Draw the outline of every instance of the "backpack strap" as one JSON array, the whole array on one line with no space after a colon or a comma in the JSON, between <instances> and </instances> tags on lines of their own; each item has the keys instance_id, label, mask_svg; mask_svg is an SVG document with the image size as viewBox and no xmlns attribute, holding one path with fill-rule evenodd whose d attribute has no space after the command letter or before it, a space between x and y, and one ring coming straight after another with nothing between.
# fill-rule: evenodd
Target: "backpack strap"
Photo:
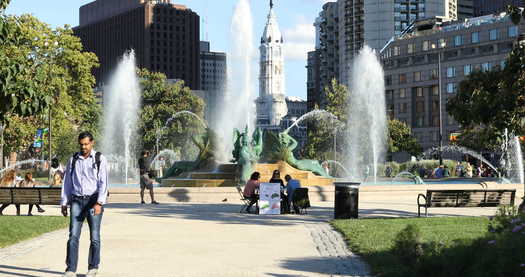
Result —
<instances>
[{"instance_id":1,"label":"backpack strap","mask_svg":"<svg viewBox=\"0 0 525 277\"><path fill-rule=\"evenodd\" d=\"M102 153L100 152L96 152L95 157L95 161L97 169L97 177L98 175L100 170L101 158Z\"/></svg>"},{"instance_id":2,"label":"backpack strap","mask_svg":"<svg viewBox=\"0 0 525 277\"><path fill-rule=\"evenodd\" d=\"M73 177L73 173L75 172L76 163L80 156L80 152L76 152L73 156L72 159L71 170L70 175L71 173L71 178Z\"/></svg>"}]
</instances>

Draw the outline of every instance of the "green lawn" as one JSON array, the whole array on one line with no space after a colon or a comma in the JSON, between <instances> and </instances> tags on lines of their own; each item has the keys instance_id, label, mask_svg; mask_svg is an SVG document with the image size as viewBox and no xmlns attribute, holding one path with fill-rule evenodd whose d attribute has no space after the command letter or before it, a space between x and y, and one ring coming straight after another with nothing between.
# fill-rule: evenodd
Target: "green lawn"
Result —
<instances>
[{"instance_id":1,"label":"green lawn","mask_svg":"<svg viewBox=\"0 0 525 277\"><path fill-rule=\"evenodd\" d=\"M59 229L64 228L68 226L68 218L56 216L0 216L0 248L8 246L27 239L33 238L45 233Z\"/></svg>"},{"instance_id":2,"label":"green lawn","mask_svg":"<svg viewBox=\"0 0 525 277\"><path fill-rule=\"evenodd\" d=\"M344 235L349 247L353 252L361 255L370 266L373 273L379 276L407 276L408 265L403 264L400 260L396 252L392 250L395 238L398 233L409 224L413 224L419 226L421 230L423 242L429 242L433 241L447 245L451 244L455 240L462 239L477 239L482 237L487 234L488 219L484 217L456 217L452 218L412 218L378 219L340 220L334 220L332 223L334 227Z\"/></svg>"}]
</instances>

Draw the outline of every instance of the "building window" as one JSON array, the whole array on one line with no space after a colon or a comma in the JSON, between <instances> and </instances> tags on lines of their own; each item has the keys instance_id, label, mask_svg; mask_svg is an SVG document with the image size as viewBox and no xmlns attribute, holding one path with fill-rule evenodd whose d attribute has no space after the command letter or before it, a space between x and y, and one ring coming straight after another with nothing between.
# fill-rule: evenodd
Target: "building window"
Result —
<instances>
[{"instance_id":1,"label":"building window","mask_svg":"<svg viewBox=\"0 0 525 277\"><path fill-rule=\"evenodd\" d=\"M498 38L498 30L496 29L492 29L490 30L489 31L489 40L497 40Z\"/></svg>"},{"instance_id":2,"label":"building window","mask_svg":"<svg viewBox=\"0 0 525 277\"><path fill-rule=\"evenodd\" d=\"M468 64L470 65L464 65L464 75L467 76L471 74L472 70L472 65Z\"/></svg>"},{"instance_id":3,"label":"building window","mask_svg":"<svg viewBox=\"0 0 525 277\"><path fill-rule=\"evenodd\" d=\"M400 47L396 46L394 48L394 53L393 54L394 56L398 56L400 53L399 54L400 50L399 52L399 48Z\"/></svg>"},{"instance_id":4,"label":"building window","mask_svg":"<svg viewBox=\"0 0 525 277\"><path fill-rule=\"evenodd\" d=\"M423 41L423 45L422 47L423 51L428 51L429 49L429 41Z\"/></svg>"},{"instance_id":5,"label":"building window","mask_svg":"<svg viewBox=\"0 0 525 277\"><path fill-rule=\"evenodd\" d=\"M435 96L439 96L439 86L433 86L431 87L432 95Z\"/></svg>"},{"instance_id":6,"label":"building window","mask_svg":"<svg viewBox=\"0 0 525 277\"><path fill-rule=\"evenodd\" d=\"M433 116L432 119L432 123L434 127L439 127L439 116ZM433 133L433 137L434 141L438 141L439 139L439 134L440 133L437 132Z\"/></svg>"},{"instance_id":7,"label":"building window","mask_svg":"<svg viewBox=\"0 0 525 277\"><path fill-rule=\"evenodd\" d=\"M408 44L408 54L412 54L414 51L414 47L415 49L414 44Z\"/></svg>"},{"instance_id":8,"label":"building window","mask_svg":"<svg viewBox=\"0 0 525 277\"><path fill-rule=\"evenodd\" d=\"M416 97L423 97L423 88L421 87L417 87L416 90Z\"/></svg>"},{"instance_id":9,"label":"building window","mask_svg":"<svg viewBox=\"0 0 525 277\"><path fill-rule=\"evenodd\" d=\"M508 37L517 37L518 33L518 26L512 25L514 26L509 26L508 29Z\"/></svg>"},{"instance_id":10,"label":"building window","mask_svg":"<svg viewBox=\"0 0 525 277\"><path fill-rule=\"evenodd\" d=\"M456 83L447 83L447 93L455 93L457 88L456 85Z\"/></svg>"},{"instance_id":11,"label":"building window","mask_svg":"<svg viewBox=\"0 0 525 277\"><path fill-rule=\"evenodd\" d=\"M423 127L424 119L424 118L420 116L421 117L417 117L416 121L417 127Z\"/></svg>"},{"instance_id":12,"label":"building window","mask_svg":"<svg viewBox=\"0 0 525 277\"><path fill-rule=\"evenodd\" d=\"M506 60L502 60L501 59L500 64L501 69L504 69L506 66Z\"/></svg>"},{"instance_id":13,"label":"building window","mask_svg":"<svg viewBox=\"0 0 525 277\"><path fill-rule=\"evenodd\" d=\"M404 74L399 74L399 84L403 84L407 83L407 81L406 74L402 73Z\"/></svg>"},{"instance_id":14,"label":"building window","mask_svg":"<svg viewBox=\"0 0 525 277\"><path fill-rule=\"evenodd\" d=\"M486 63L482 63L482 70L483 72L490 71L491 69L491 64L488 62L484 62Z\"/></svg>"},{"instance_id":15,"label":"building window","mask_svg":"<svg viewBox=\"0 0 525 277\"><path fill-rule=\"evenodd\" d=\"M414 72L414 81L416 82L421 81L421 72Z\"/></svg>"},{"instance_id":16,"label":"building window","mask_svg":"<svg viewBox=\"0 0 525 277\"><path fill-rule=\"evenodd\" d=\"M437 80L439 77L438 73L438 69L432 69L430 72L431 79L433 80Z\"/></svg>"},{"instance_id":17,"label":"building window","mask_svg":"<svg viewBox=\"0 0 525 277\"><path fill-rule=\"evenodd\" d=\"M457 46L461 46L463 43L463 39L461 35L456 35L454 38L454 45Z\"/></svg>"},{"instance_id":18,"label":"building window","mask_svg":"<svg viewBox=\"0 0 525 277\"><path fill-rule=\"evenodd\" d=\"M406 98L406 88L401 88L399 91L399 98Z\"/></svg>"},{"instance_id":19,"label":"building window","mask_svg":"<svg viewBox=\"0 0 525 277\"><path fill-rule=\"evenodd\" d=\"M400 103L399 106L399 112L402 113L407 113L408 109L408 104L406 103Z\"/></svg>"},{"instance_id":20,"label":"building window","mask_svg":"<svg viewBox=\"0 0 525 277\"><path fill-rule=\"evenodd\" d=\"M423 113L424 111L424 102L419 101L417 102L416 103L416 112L419 113Z\"/></svg>"},{"instance_id":21,"label":"building window","mask_svg":"<svg viewBox=\"0 0 525 277\"><path fill-rule=\"evenodd\" d=\"M451 78L456 76L456 68L454 67L448 67L447 70L447 77L450 78Z\"/></svg>"},{"instance_id":22,"label":"building window","mask_svg":"<svg viewBox=\"0 0 525 277\"><path fill-rule=\"evenodd\" d=\"M479 36L479 32L475 32L471 33L471 42L474 43L479 43L480 41Z\"/></svg>"},{"instance_id":23,"label":"building window","mask_svg":"<svg viewBox=\"0 0 525 277\"><path fill-rule=\"evenodd\" d=\"M445 38L440 38L438 41L438 47L441 48L445 48L446 46L446 42Z\"/></svg>"},{"instance_id":24,"label":"building window","mask_svg":"<svg viewBox=\"0 0 525 277\"><path fill-rule=\"evenodd\" d=\"M387 85L391 85L392 83L392 77L391 75L387 75L385 78L385 84Z\"/></svg>"}]
</instances>

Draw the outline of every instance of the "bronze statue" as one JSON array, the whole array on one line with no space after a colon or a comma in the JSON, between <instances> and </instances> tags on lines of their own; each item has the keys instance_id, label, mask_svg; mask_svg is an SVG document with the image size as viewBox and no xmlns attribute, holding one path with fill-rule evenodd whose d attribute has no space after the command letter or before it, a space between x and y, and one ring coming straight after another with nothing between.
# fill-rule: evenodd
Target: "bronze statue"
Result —
<instances>
[{"instance_id":1,"label":"bronze statue","mask_svg":"<svg viewBox=\"0 0 525 277\"><path fill-rule=\"evenodd\" d=\"M297 160L294 156L293 151L298 145L297 141L286 132L280 132L279 135L279 142L286 150L284 160L293 167L300 170L310 171L318 175L325 177L330 177L323 167L320 164L317 160L310 160L306 159L302 160Z\"/></svg>"},{"instance_id":2,"label":"bronze statue","mask_svg":"<svg viewBox=\"0 0 525 277\"><path fill-rule=\"evenodd\" d=\"M249 178L252 172L255 165L260 158L262 152L263 144L263 134L261 129L257 128L253 133L251 142L249 141L248 132L247 126L242 134L238 129L234 129L234 148L232 152L233 158L233 162L237 163L241 167L240 178L240 183L245 184Z\"/></svg>"},{"instance_id":3,"label":"bronze statue","mask_svg":"<svg viewBox=\"0 0 525 277\"><path fill-rule=\"evenodd\" d=\"M206 128L204 133L192 136L192 140L195 145L199 148L199 153L197 157L194 161L180 161L176 162L167 170L162 178L176 177L183 173L208 167L215 162L216 140L216 135L210 128Z\"/></svg>"}]
</instances>

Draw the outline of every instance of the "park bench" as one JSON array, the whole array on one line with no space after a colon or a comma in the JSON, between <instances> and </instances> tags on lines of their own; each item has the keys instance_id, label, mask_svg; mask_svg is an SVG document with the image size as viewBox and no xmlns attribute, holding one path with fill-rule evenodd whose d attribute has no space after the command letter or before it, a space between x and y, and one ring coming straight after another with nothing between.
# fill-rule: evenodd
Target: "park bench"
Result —
<instances>
[{"instance_id":1,"label":"park bench","mask_svg":"<svg viewBox=\"0 0 525 277\"><path fill-rule=\"evenodd\" d=\"M60 205L61 195L61 187L41 187L25 188L9 187L7 188L0 188L0 204L27 204L50 205Z\"/></svg>"},{"instance_id":2,"label":"park bench","mask_svg":"<svg viewBox=\"0 0 525 277\"><path fill-rule=\"evenodd\" d=\"M496 207L502 205L514 205L516 190L514 189L480 189L476 190L427 190L426 194L419 194L417 199L418 209L418 217L420 217L420 211L423 206L425 209L425 216L428 216L427 209L431 207Z\"/></svg>"}]
</instances>

